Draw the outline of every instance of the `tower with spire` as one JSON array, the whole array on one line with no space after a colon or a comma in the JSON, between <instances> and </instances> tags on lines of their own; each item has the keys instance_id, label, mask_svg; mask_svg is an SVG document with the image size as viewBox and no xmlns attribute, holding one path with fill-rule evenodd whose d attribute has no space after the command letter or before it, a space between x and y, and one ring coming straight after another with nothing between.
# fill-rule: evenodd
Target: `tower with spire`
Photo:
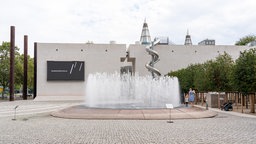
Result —
<instances>
[{"instance_id":1,"label":"tower with spire","mask_svg":"<svg viewBox=\"0 0 256 144\"><path fill-rule=\"evenodd\" d=\"M144 22L141 35L140 39L140 43L143 45L149 45L151 43L151 39L148 27L148 23L147 25L146 20L145 18Z\"/></svg>"},{"instance_id":2,"label":"tower with spire","mask_svg":"<svg viewBox=\"0 0 256 144\"><path fill-rule=\"evenodd\" d=\"M185 41L184 45L192 45L191 35L190 37L189 32L189 30L187 30L187 34L185 38Z\"/></svg>"}]
</instances>

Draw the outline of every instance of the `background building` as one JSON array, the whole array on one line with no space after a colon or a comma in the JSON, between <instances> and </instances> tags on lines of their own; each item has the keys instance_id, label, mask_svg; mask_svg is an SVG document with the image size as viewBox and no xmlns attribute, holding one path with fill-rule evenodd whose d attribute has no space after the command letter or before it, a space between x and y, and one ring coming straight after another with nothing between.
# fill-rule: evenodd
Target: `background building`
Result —
<instances>
[{"instance_id":1,"label":"background building","mask_svg":"<svg viewBox=\"0 0 256 144\"><path fill-rule=\"evenodd\" d=\"M206 39L198 43L198 45L215 45L215 40L211 39Z\"/></svg>"},{"instance_id":2,"label":"background building","mask_svg":"<svg viewBox=\"0 0 256 144\"><path fill-rule=\"evenodd\" d=\"M129 54L127 59L125 59L127 55L126 46L125 44L86 44L42 43L37 43L37 61L36 65L37 69L37 94L36 100L82 100L85 95L86 84L89 74L101 73L105 72L110 73L120 72L121 68L128 66L137 75L143 76L152 74L145 68L145 64L151 61L151 57L145 49L146 45L141 45L135 44L129 45L128 50ZM239 57L240 52L250 48L247 46L213 46L193 45L189 46L181 45L157 45L153 49L158 52L160 58L159 62L155 64L155 67L164 75L171 71L174 71L188 66L195 63L202 63L208 60L216 58L219 54L223 54L225 52L231 55L234 60ZM70 79L61 79L53 80L49 79L49 72L52 72L60 74L67 73ZM73 79L72 75L79 71L80 67L84 69L80 75L84 76L80 79ZM62 66L48 66L52 62Z\"/></svg>"},{"instance_id":3,"label":"background building","mask_svg":"<svg viewBox=\"0 0 256 144\"><path fill-rule=\"evenodd\" d=\"M109 44L95 44L91 42L89 43L74 44L66 43L37 43L35 48L36 88L36 100L83 100L86 95L86 83L89 75L99 73L110 73L131 71L135 75L143 76L152 74L146 69L145 64L151 61L151 57L146 50L146 46L151 45L151 40L147 23L144 21L140 42L141 43L131 44L127 49L125 44L116 44L116 42L112 42ZM155 64L155 68L157 69L164 75L171 71L175 71L180 69L185 68L191 64L202 63L215 58L221 54L228 53L235 61L239 56L240 52L251 48L247 46L234 46L198 45L193 45L189 33L187 32L185 43L185 45L169 45L169 38L160 39L160 45L156 45L154 49L159 55L160 61Z\"/></svg>"}]
</instances>

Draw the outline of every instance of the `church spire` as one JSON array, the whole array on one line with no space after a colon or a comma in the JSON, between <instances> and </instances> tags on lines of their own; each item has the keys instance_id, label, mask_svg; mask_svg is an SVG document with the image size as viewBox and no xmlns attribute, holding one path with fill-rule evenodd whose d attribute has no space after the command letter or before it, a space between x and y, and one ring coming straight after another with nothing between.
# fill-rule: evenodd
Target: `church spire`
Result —
<instances>
[{"instance_id":1,"label":"church spire","mask_svg":"<svg viewBox=\"0 0 256 144\"><path fill-rule=\"evenodd\" d=\"M146 20L145 18L144 22L141 35L140 39L140 43L143 45L147 45L151 43L151 39L148 27L148 23L147 25Z\"/></svg>"},{"instance_id":2,"label":"church spire","mask_svg":"<svg viewBox=\"0 0 256 144\"><path fill-rule=\"evenodd\" d=\"M191 35L190 37L189 32L189 30L187 30L187 34L185 38L185 41L184 45L192 45Z\"/></svg>"}]
</instances>

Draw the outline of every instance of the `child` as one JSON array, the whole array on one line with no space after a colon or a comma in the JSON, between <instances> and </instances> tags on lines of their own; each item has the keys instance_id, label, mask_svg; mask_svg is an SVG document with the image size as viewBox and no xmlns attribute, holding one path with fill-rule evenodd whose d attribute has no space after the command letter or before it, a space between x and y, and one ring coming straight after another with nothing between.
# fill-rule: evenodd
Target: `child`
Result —
<instances>
[{"instance_id":1,"label":"child","mask_svg":"<svg viewBox=\"0 0 256 144\"><path fill-rule=\"evenodd\" d=\"M185 102L187 108L188 106L188 101L189 97L187 93L185 96Z\"/></svg>"}]
</instances>

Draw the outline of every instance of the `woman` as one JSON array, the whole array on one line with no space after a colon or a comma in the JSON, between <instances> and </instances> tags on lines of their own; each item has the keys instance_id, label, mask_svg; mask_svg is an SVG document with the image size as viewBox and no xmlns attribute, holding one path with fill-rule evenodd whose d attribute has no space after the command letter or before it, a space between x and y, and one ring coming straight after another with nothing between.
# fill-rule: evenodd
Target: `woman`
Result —
<instances>
[{"instance_id":1,"label":"woman","mask_svg":"<svg viewBox=\"0 0 256 144\"><path fill-rule=\"evenodd\" d=\"M189 101L193 106L195 96L195 92L196 91L192 90L192 88L190 88L189 93Z\"/></svg>"}]
</instances>

